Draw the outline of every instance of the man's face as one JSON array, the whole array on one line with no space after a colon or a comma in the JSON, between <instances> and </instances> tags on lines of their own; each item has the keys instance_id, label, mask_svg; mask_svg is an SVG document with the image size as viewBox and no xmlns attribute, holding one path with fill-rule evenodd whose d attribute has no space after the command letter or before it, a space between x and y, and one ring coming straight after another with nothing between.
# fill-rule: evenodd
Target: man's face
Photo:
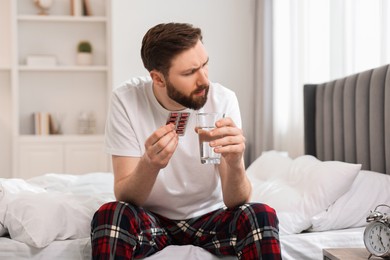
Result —
<instances>
[{"instance_id":1,"label":"man's face","mask_svg":"<svg viewBox=\"0 0 390 260\"><path fill-rule=\"evenodd\" d=\"M177 103L185 107L196 110L200 109L206 102L209 89L208 72L207 63L208 65L208 56L202 43L199 41L195 47L180 54L173 61L169 73L169 77L166 77L166 89L168 97Z\"/></svg>"},{"instance_id":2,"label":"man's face","mask_svg":"<svg viewBox=\"0 0 390 260\"><path fill-rule=\"evenodd\" d=\"M167 79L166 85L167 91L167 95L173 100L181 105L191 109L197 110L203 107L207 100L207 96L209 88L209 85L201 85L191 92L190 95L186 95L186 94L181 92L178 88L173 85L169 79Z\"/></svg>"}]
</instances>

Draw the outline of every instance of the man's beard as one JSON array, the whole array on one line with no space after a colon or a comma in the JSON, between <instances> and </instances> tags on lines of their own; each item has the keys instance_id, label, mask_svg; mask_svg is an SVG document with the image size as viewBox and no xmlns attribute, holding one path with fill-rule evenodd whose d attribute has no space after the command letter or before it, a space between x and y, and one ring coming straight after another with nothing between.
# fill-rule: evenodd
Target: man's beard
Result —
<instances>
[{"instance_id":1,"label":"man's beard","mask_svg":"<svg viewBox=\"0 0 390 260\"><path fill-rule=\"evenodd\" d=\"M191 109L196 110L197 110L203 107L206 103L209 89L209 85L204 85L198 86L196 90L194 91L188 96L185 95L176 89L174 85L168 80L167 81L166 85L167 89L167 94L171 99L184 106ZM205 90L205 95L201 96L196 96L195 98L195 94L199 93L204 90Z\"/></svg>"}]
</instances>

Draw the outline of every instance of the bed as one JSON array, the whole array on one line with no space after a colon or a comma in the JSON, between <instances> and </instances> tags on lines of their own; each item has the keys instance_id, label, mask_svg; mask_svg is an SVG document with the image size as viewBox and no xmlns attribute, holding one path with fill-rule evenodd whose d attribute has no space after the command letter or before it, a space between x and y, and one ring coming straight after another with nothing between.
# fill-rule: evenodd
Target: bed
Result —
<instances>
[{"instance_id":1,"label":"bed","mask_svg":"<svg viewBox=\"0 0 390 260\"><path fill-rule=\"evenodd\" d=\"M366 215L379 204L390 204L390 133L390 114L390 69L388 65L322 84L309 84L304 87L305 133L305 155L293 158L283 151L266 151L248 167L247 172L253 186L252 201L267 203L276 209L280 223L280 237L283 259L322 259L322 249L341 247L364 247L363 236ZM17 179L0 179L0 259L91 259L91 252L89 234L92 215L101 204L113 200L113 173L96 172L82 175L74 175L50 173L27 180ZM201 248L190 246L170 246L160 252L148 258L148 260L184 259L199 260L219 260ZM226 260L237 259L234 257L225 257Z\"/></svg>"}]
</instances>

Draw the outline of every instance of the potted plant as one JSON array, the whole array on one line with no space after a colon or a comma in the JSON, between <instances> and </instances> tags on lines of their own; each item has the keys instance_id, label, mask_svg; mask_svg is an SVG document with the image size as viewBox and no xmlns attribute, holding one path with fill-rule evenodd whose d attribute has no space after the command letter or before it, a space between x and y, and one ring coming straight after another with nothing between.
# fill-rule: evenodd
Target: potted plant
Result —
<instances>
[{"instance_id":1,"label":"potted plant","mask_svg":"<svg viewBox=\"0 0 390 260\"><path fill-rule=\"evenodd\" d=\"M92 63L92 46L90 42L88 41L80 41L77 48L77 64L80 65L91 65Z\"/></svg>"}]
</instances>

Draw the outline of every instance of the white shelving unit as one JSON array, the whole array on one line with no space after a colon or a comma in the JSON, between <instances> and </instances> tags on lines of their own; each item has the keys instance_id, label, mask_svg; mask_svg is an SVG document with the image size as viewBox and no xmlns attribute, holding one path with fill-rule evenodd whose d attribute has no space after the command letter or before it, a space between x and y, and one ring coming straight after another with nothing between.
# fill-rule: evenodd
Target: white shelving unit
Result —
<instances>
[{"instance_id":1,"label":"white shelving unit","mask_svg":"<svg viewBox=\"0 0 390 260\"><path fill-rule=\"evenodd\" d=\"M13 155L13 177L26 178L50 172L78 174L99 171L110 171L109 157L103 152L103 141L104 127L111 87L111 0L89 0L92 12L91 16L71 16L71 0L54 0L48 15L38 15L38 10L32 0L9 0L11 7L11 36L14 47L11 56L10 72L12 89ZM35 135L33 114L39 112L45 112L50 113L53 119L61 124L61 133L54 135ZM78 42L86 40L91 42L93 51L93 64L89 66L83 66L77 65L76 58ZM93 115L96 124L93 134L79 134L78 120L81 113ZM56 65L42 66L27 65L27 59L30 55L47 56L55 57Z\"/></svg>"},{"instance_id":2,"label":"white shelving unit","mask_svg":"<svg viewBox=\"0 0 390 260\"><path fill-rule=\"evenodd\" d=\"M12 44L10 35L11 31L10 0L5 1L3 0L0 3L0 76L0 156L0 178L12 177L12 164L10 163L12 160L12 138L12 127L11 82L11 48Z\"/></svg>"}]
</instances>

